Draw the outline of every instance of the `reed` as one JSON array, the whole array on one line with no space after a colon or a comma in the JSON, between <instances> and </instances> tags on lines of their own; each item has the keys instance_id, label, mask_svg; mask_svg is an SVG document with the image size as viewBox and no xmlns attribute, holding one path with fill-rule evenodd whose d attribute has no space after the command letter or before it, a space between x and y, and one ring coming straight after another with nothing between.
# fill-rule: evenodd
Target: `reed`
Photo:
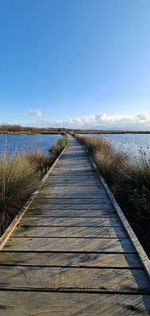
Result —
<instances>
[{"instance_id":1,"label":"reed","mask_svg":"<svg viewBox=\"0 0 150 316\"><path fill-rule=\"evenodd\" d=\"M35 170L34 166L30 164L26 156L27 155L14 155L9 159L5 154L0 160L0 224L1 232L2 234L8 225L18 212L20 208L26 201L30 196L35 189L38 183L38 177Z\"/></svg>"},{"instance_id":2,"label":"reed","mask_svg":"<svg viewBox=\"0 0 150 316\"><path fill-rule=\"evenodd\" d=\"M68 142L68 138L66 134L62 137L64 138L59 139L57 143L52 146L50 150L50 164L52 164L55 160L57 157L66 146Z\"/></svg>"},{"instance_id":3,"label":"reed","mask_svg":"<svg viewBox=\"0 0 150 316\"><path fill-rule=\"evenodd\" d=\"M59 140L57 144L53 146L50 155L46 155L40 151L36 151L29 153L25 153L20 155L14 154L9 158L5 152L0 158L0 234L2 235L5 230L19 211L35 190L38 186L42 177L48 170L57 157L67 144L67 136L65 136Z\"/></svg>"},{"instance_id":4,"label":"reed","mask_svg":"<svg viewBox=\"0 0 150 316\"><path fill-rule=\"evenodd\" d=\"M81 143L84 144L95 162L101 174L102 174L121 207L128 219L130 223L141 242L146 251L150 255L150 205L150 160L144 152L137 158L133 159L129 158L129 154L117 149L108 141L104 139L100 139L95 137L84 137L76 136Z\"/></svg>"},{"instance_id":5,"label":"reed","mask_svg":"<svg viewBox=\"0 0 150 316\"><path fill-rule=\"evenodd\" d=\"M35 151L27 153L26 156L31 165L33 165L35 167L36 171L41 173L42 174L46 173L48 170L50 166L50 156L45 154L42 152L38 150L35 150Z\"/></svg>"}]
</instances>

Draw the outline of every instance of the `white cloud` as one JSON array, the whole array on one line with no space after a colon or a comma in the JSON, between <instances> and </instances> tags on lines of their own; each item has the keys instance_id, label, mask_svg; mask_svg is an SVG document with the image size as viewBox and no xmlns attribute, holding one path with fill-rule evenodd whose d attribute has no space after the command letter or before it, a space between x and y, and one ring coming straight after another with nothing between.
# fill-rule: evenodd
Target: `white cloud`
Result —
<instances>
[{"instance_id":1,"label":"white cloud","mask_svg":"<svg viewBox=\"0 0 150 316\"><path fill-rule=\"evenodd\" d=\"M145 129L150 130L150 112L141 112L143 113L139 113L132 115L110 115L106 113L100 113L96 115L82 117L72 118L60 121L57 121L53 122L48 120L42 121L40 122L40 126L51 127L58 127L79 128L85 128L106 129L137 129L135 130Z\"/></svg>"},{"instance_id":2,"label":"white cloud","mask_svg":"<svg viewBox=\"0 0 150 316\"><path fill-rule=\"evenodd\" d=\"M28 116L41 117L42 117L43 114L41 110L37 109L34 109L30 110L27 114Z\"/></svg>"}]
</instances>

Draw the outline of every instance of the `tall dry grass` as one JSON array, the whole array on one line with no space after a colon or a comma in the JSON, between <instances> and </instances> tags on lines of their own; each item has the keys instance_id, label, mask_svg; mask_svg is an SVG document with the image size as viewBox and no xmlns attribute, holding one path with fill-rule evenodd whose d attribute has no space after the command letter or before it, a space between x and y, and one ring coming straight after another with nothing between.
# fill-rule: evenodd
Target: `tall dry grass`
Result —
<instances>
[{"instance_id":1,"label":"tall dry grass","mask_svg":"<svg viewBox=\"0 0 150 316\"><path fill-rule=\"evenodd\" d=\"M14 217L18 212L20 208L26 201L30 196L35 189L38 183L38 177L35 169L33 165L32 166L25 155L20 156L16 155L9 159L5 154L0 160L0 224L1 222L0 228L2 233Z\"/></svg>"},{"instance_id":2,"label":"tall dry grass","mask_svg":"<svg viewBox=\"0 0 150 316\"><path fill-rule=\"evenodd\" d=\"M46 173L59 154L63 150L67 143L67 136L65 136L57 142L52 148L51 153L49 156L39 151L35 151L30 153L26 153L19 155L15 154L10 158L4 153L0 158L0 233L2 234L15 216L19 212L21 208L36 189L44 173Z\"/></svg>"},{"instance_id":3,"label":"tall dry grass","mask_svg":"<svg viewBox=\"0 0 150 316\"><path fill-rule=\"evenodd\" d=\"M50 163L52 164L55 160L57 157L62 151L66 146L68 142L68 138L66 134L62 137L64 138L59 139L57 143L52 146L50 150Z\"/></svg>"},{"instance_id":4,"label":"tall dry grass","mask_svg":"<svg viewBox=\"0 0 150 316\"><path fill-rule=\"evenodd\" d=\"M150 159L143 153L137 158L133 159L129 158L128 154L118 150L108 141L104 139L100 139L95 137L84 137L76 136L81 143L85 145L96 164L100 172L104 177L109 186L127 217L131 225L135 231L147 253L150 255L150 233L149 235L150 227Z\"/></svg>"},{"instance_id":5,"label":"tall dry grass","mask_svg":"<svg viewBox=\"0 0 150 316\"><path fill-rule=\"evenodd\" d=\"M30 152L26 154L26 157L30 164L33 165L37 172L41 173L42 174L46 173L50 167L50 156L45 154L42 152L38 150L36 150L31 152Z\"/></svg>"}]
</instances>

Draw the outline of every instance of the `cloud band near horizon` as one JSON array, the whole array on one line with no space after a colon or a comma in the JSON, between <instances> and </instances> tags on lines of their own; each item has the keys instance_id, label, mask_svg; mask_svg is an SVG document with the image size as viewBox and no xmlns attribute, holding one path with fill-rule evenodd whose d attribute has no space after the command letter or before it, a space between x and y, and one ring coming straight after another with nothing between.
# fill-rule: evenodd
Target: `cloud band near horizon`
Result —
<instances>
[{"instance_id":1,"label":"cloud band near horizon","mask_svg":"<svg viewBox=\"0 0 150 316\"><path fill-rule=\"evenodd\" d=\"M129 129L127 128L136 129L140 129L142 128L150 130L150 112L142 112L137 114L129 115L110 115L106 113L100 113L96 115L80 117L57 121L43 120L40 123L38 120L38 124L42 127L57 127L78 128L83 128L110 129Z\"/></svg>"}]
</instances>

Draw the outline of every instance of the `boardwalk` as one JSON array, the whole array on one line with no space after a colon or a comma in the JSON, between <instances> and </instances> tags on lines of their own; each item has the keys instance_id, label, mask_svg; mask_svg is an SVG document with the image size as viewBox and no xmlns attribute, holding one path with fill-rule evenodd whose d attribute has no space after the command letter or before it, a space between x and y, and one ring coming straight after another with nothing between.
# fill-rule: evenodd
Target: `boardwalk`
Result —
<instances>
[{"instance_id":1,"label":"boardwalk","mask_svg":"<svg viewBox=\"0 0 150 316\"><path fill-rule=\"evenodd\" d=\"M150 284L149 277L129 236L122 223L112 202L107 193L103 183L99 178L89 159L88 155L82 146L74 139L70 138L68 148L63 154L43 187L0 252L0 316L25 316L29 315L44 316L74 316L125 315L150 315Z\"/></svg>"}]
</instances>

